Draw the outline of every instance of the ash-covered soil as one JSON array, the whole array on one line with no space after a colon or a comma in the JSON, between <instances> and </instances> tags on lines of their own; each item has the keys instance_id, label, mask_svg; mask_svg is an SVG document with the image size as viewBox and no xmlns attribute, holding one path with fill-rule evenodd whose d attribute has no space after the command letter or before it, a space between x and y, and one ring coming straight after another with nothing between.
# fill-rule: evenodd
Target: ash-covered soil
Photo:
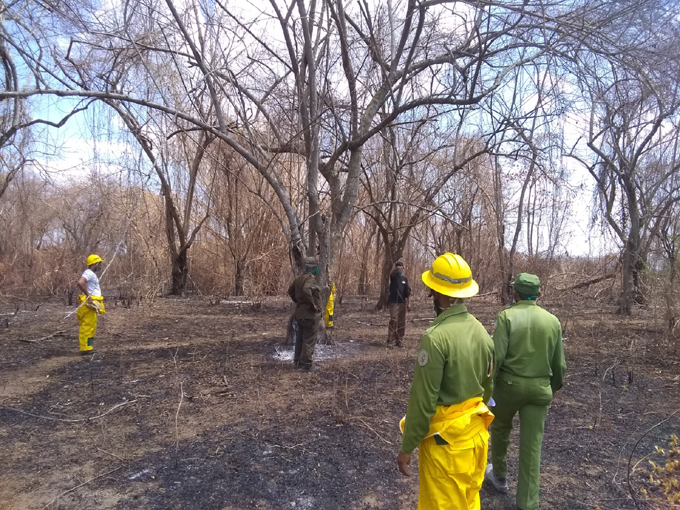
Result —
<instances>
[{"instance_id":1,"label":"ash-covered soil","mask_svg":"<svg viewBox=\"0 0 680 510\"><path fill-rule=\"evenodd\" d=\"M416 454L409 479L395 469L400 440L398 422L405 411L419 336L433 316L431 303L421 301L408 316L406 348L386 348L387 312L372 312L373 301L351 297L338 307L332 336L335 346L319 346L319 373L302 373L292 368L289 347L283 345L290 304L283 299L215 304L197 299L163 299L126 309L108 302L96 339L97 353L91 357L78 356L76 317L64 317L71 310L58 302L24 303L17 314L13 303L0 308L0 509L416 509L418 484ZM543 453L541 509L636 509L629 491L633 490L641 509L647 506L639 489L647 485L646 458L654 458L654 445L665 446L671 434L680 432L680 412L663 422L680 407L680 353L664 336L660 320L648 319L649 311L628 319L614 314L614 309L545 303L545 307L557 315L565 328L568 373L565 388L557 395L548 418ZM510 462L510 493L505 497L483 488L482 509L499 510L513 509L517 446L515 435ZM473 299L469 308L490 331L500 305Z\"/></svg>"}]
</instances>

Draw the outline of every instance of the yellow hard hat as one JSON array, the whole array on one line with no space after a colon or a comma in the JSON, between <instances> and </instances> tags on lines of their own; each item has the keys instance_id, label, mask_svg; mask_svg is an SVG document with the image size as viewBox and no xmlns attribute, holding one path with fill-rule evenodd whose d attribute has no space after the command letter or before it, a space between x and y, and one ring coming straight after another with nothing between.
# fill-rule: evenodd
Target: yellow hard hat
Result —
<instances>
[{"instance_id":1,"label":"yellow hard hat","mask_svg":"<svg viewBox=\"0 0 680 510\"><path fill-rule=\"evenodd\" d=\"M96 263L100 262L104 262L102 258L98 255L96 254L92 254L88 256L87 261L87 265L89 266Z\"/></svg>"},{"instance_id":2,"label":"yellow hard hat","mask_svg":"<svg viewBox=\"0 0 680 510\"><path fill-rule=\"evenodd\" d=\"M430 270L427 271L422 274L422 280L426 286L441 294L451 297L458 298L469 298L479 293L479 287L476 281L472 279L471 269L465 260L459 254L445 253L435 259Z\"/></svg>"}]
</instances>

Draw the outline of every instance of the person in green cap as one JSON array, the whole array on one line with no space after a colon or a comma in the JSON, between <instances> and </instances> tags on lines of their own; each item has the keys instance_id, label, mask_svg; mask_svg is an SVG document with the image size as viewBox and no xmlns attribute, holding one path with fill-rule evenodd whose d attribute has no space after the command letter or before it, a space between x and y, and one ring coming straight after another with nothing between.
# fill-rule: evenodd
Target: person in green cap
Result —
<instances>
[{"instance_id":1,"label":"person in green cap","mask_svg":"<svg viewBox=\"0 0 680 510\"><path fill-rule=\"evenodd\" d=\"M464 301L479 293L478 284L473 280L470 268L461 255L446 253L434 260L431 269L422 274L422 280L432 291L438 315L421 337L406 415L400 424L403 434L401 449L397 457L398 469L407 477L412 451L419 446L419 472L420 484L418 510L480 510L479 491L483 483L488 450L488 425L494 418L486 406L492 392L493 356L493 340L477 319L468 312Z\"/></svg>"},{"instance_id":2,"label":"person in green cap","mask_svg":"<svg viewBox=\"0 0 680 510\"><path fill-rule=\"evenodd\" d=\"M288 294L296 304L294 318L298 325L296 335L294 355L294 367L306 371L317 370L312 365L322 308L320 293L316 278L318 271L318 260L314 257L306 257L305 262L305 269L304 273L296 277L289 287Z\"/></svg>"},{"instance_id":3,"label":"person in green cap","mask_svg":"<svg viewBox=\"0 0 680 510\"><path fill-rule=\"evenodd\" d=\"M506 478L507 466L507 453L513 418L517 412L520 419L519 472L516 497L517 508L523 510L537 510L539 506L539 489L541 450L546 416L555 392L561 389L566 368L562 339L562 330L559 320L535 303L540 294L540 281L537 276L521 272L513 282L515 305L498 313L493 339L495 347L495 367L493 400L497 403L493 409L496 418L491 425L491 464L487 466L486 478L498 492L506 493L508 489Z\"/></svg>"}]
</instances>

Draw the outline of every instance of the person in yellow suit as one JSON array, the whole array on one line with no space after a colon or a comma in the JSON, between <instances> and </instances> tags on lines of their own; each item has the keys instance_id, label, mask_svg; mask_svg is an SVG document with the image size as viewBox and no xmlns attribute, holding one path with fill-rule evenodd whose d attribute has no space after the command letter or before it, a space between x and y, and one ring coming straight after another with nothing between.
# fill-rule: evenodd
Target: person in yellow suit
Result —
<instances>
[{"instance_id":1,"label":"person in yellow suit","mask_svg":"<svg viewBox=\"0 0 680 510\"><path fill-rule=\"evenodd\" d=\"M78 298L79 307L77 311L77 317L80 325L79 336L80 354L87 355L94 353L93 342L97 327L97 318L99 314L105 313L103 298L97 274L101 269L101 265L104 261L99 255L93 254L86 259L88 267L83 273L77 283L77 285L81 292Z\"/></svg>"},{"instance_id":2,"label":"person in yellow suit","mask_svg":"<svg viewBox=\"0 0 680 510\"><path fill-rule=\"evenodd\" d=\"M419 447L419 472L420 484L418 510L480 510L479 492L484 479L488 448L488 428L494 417L486 405L492 393L494 343L479 321L467 311L464 301L478 293L479 288L466 261L458 254L444 253L433 262L431 269L422 274L422 280L433 292L434 302L438 315L421 338L406 415L402 422L403 439L397 462L399 470L407 477L413 449Z\"/></svg>"},{"instance_id":3,"label":"person in yellow suit","mask_svg":"<svg viewBox=\"0 0 680 510\"><path fill-rule=\"evenodd\" d=\"M334 324L334 303L335 299L336 289L335 283L333 283L329 297L327 303L324 317L326 328L329 329L333 328Z\"/></svg>"}]
</instances>

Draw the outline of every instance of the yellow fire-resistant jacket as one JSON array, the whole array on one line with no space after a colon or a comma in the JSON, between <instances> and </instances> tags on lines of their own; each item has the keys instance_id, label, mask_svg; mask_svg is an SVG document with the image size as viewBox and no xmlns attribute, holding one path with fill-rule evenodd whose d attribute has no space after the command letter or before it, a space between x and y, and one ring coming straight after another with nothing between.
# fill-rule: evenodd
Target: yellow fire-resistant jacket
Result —
<instances>
[{"instance_id":1,"label":"yellow fire-resistant jacket","mask_svg":"<svg viewBox=\"0 0 680 510\"><path fill-rule=\"evenodd\" d=\"M430 421L430 427L424 439L438 435L449 444L462 448L466 448L465 443L471 442L473 437L483 430L487 429L495 417L483 402L481 397L476 397L459 404L447 406L437 406L435 414ZM406 416L400 422L400 430L404 432ZM478 415L482 420L475 419Z\"/></svg>"}]
</instances>

